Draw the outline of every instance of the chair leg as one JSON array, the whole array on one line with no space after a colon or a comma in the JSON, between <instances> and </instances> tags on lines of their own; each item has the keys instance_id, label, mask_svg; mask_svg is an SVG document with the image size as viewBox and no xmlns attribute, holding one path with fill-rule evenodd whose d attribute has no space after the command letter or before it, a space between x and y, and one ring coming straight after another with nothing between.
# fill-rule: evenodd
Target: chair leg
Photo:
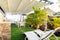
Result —
<instances>
[{"instance_id":1,"label":"chair leg","mask_svg":"<svg viewBox=\"0 0 60 40\"><path fill-rule=\"evenodd\" d=\"M49 38L45 38L47 39L43 39L46 40L51 40Z\"/></svg>"},{"instance_id":2,"label":"chair leg","mask_svg":"<svg viewBox=\"0 0 60 40\"><path fill-rule=\"evenodd\" d=\"M24 40L28 40L26 36Z\"/></svg>"},{"instance_id":3,"label":"chair leg","mask_svg":"<svg viewBox=\"0 0 60 40\"><path fill-rule=\"evenodd\" d=\"M49 37L48 40L50 40Z\"/></svg>"},{"instance_id":4,"label":"chair leg","mask_svg":"<svg viewBox=\"0 0 60 40\"><path fill-rule=\"evenodd\" d=\"M59 39L53 34L53 35L56 39L57 40Z\"/></svg>"}]
</instances>

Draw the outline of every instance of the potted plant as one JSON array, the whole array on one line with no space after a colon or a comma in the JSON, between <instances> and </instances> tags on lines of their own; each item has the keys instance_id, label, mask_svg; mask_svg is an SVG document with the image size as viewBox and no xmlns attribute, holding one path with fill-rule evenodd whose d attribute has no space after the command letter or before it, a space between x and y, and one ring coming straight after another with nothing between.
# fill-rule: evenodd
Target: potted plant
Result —
<instances>
[{"instance_id":1,"label":"potted plant","mask_svg":"<svg viewBox=\"0 0 60 40\"><path fill-rule=\"evenodd\" d=\"M40 27L38 26L44 22L44 19L48 18L47 17L47 15L45 11L39 8L35 7L33 7L34 13L31 13L31 14L27 16L26 23L30 25L35 27L37 29Z\"/></svg>"}]
</instances>

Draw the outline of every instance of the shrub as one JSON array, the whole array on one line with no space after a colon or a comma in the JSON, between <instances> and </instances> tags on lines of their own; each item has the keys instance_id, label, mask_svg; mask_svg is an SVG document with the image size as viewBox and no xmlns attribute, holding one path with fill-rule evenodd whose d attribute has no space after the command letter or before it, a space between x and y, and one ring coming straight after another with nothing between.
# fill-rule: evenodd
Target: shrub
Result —
<instances>
[{"instance_id":1,"label":"shrub","mask_svg":"<svg viewBox=\"0 0 60 40\"><path fill-rule=\"evenodd\" d=\"M54 22L53 20L54 26L54 28L60 27L60 18L55 17L53 18Z\"/></svg>"},{"instance_id":2,"label":"shrub","mask_svg":"<svg viewBox=\"0 0 60 40\"><path fill-rule=\"evenodd\" d=\"M53 28L55 28L60 27L60 18L58 18L54 16L54 17L50 19L49 17L48 22Z\"/></svg>"},{"instance_id":3,"label":"shrub","mask_svg":"<svg viewBox=\"0 0 60 40\"><path fill-rule=\"evenodd\" d=\"M31 13L31 14L27 16L26 23L30 25L35 27L37 29L40 27L38 26L44 22L44 19L48 18L47 17L47 15L45 11L40 9L41 8L33 7L34 13Z\"/></svg>"}]
</instances>

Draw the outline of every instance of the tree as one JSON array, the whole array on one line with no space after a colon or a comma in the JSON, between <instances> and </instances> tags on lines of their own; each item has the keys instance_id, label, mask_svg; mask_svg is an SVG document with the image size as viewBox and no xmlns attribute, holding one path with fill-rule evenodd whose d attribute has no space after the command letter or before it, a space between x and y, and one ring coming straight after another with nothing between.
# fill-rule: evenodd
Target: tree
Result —
<instances>
[{"instance_id":1,"label":"tree","mask_svg":"<svg viewBox=\"0 0 60 40\"><path fill-rule=\"evenodd\" d=\"M44 22L44 19L48 18L47 17L47 15L45 11L39 8L35 7L33 7L34 13L31 13L31 14L27 16L26 23L30 25L35 27L37 29L40 27L38 26Z\"/></svg>"}]
</instances>

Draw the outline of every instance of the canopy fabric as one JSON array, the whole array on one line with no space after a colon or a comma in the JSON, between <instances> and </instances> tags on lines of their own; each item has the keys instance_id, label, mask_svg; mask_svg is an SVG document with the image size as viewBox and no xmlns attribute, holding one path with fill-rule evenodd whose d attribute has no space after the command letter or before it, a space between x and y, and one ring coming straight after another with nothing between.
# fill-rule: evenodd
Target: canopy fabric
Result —
<instances>
[{"instance_id":1,"label":"canopy fabric","mask_svg":"<svg viewBox=\"0 0 60 40\"><path fill-rule=\"evenodd\" d=\"M5 12L5 13L8 12L15 13L13 14L20 13L26 13L32 11L32 7L35 6L40 7L41 6L45 6L47 4L42 2L38 2L35 0L0 0L0 5L3 9Z\"/></svg>"}]
</instances>

